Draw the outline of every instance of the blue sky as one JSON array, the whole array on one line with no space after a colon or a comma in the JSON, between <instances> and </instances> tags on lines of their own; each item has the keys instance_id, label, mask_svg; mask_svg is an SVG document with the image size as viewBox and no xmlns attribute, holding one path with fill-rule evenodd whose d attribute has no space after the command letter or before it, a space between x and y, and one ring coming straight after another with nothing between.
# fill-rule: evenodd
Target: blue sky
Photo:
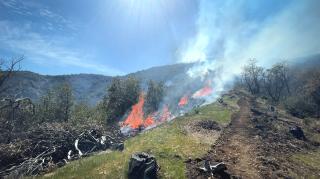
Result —
<instances>
[{"instance_id":1,"label":"blue sky","mask_svg":"<svg viewBox=\"0 0 320 179\"><path fill-rule=\"evenodd\" d=\"M276 17L297 2L288 0L270 0L260 1L254 0L244 1L172 0L71 0L0 0L0 56L6 59L24 54L25 58L22 65L24 70L28 70L44 74L63 74L92 73L110 75L121 75L155 66L170 64L181 62L182 54L190 48L195 48L190 43L197 44L197 37L203 30L209 34L223 31L227 28L239 27L242 37L235 40L250 38L261 31L272 18ZM209 56L213 54L216 56L221 49L220 41L226 41L207 35L210 42L214 41L215 45L210 45L211 50ZM233 21L230 26L220 25L228 21ZM241 31L246 24L250 30ZM198 40L200 48L202 42Z\"/></svg>"}]
</instances>

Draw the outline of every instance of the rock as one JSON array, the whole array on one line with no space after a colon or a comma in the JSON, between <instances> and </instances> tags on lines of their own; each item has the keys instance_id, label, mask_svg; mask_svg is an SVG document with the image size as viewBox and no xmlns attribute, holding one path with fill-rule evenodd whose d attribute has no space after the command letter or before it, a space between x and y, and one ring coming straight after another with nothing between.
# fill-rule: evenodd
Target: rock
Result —
<instances>
[{"instance_id":1,"label":"rock","mask_svg":"<svg viewBox=\"0 0 320 179\"><path fill-rule=\"evenodd\" d=\"M300 140L306 140L306 138L303 131L301 127L297 126L290 128L290 130L289 130L292 135L296 138Z\"/></svg>"},{"instance_id":2,"label":"rock","mask_svg":"<svg viewBox=\"0 0 320 179\"><path fill-rule=\"evenodd\" d=\"M160 169L156 161L155 157L146 153L142 152L143 153L137 153L132 155L130 159L129 166L128 175L128 179L156 179L157 177L157 173L159 170Z\"/></svg>"}]
</instances>

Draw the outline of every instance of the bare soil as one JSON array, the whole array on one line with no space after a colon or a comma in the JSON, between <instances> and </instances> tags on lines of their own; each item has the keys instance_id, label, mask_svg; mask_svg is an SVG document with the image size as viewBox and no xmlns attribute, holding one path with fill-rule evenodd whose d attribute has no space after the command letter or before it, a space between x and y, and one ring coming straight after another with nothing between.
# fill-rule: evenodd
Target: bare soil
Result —
<instances>
[{"instance_id":1,"label":"bare soil","mask_svg":"<svg viewBox=\"0 0 320 179\"><path fill-rule=\"evenodd\" d=\"M306 171L301 171L301 167L290 160L290 156L298 152L315 150L320 145L308 140L305 141L296 139L289 133L289 128L293 126L300 126L304 127L301 121L296 119L292 120L283 115L277 114L276 115L268 113L266 105L258 102L251 96L242 95L238 103L240 110L232 116L232 120L230 124L224 128L220 136L216 141L212 148L205 156L191 160L186 161L188 178L196 179L208 178L212 178L210 174L202 172L199 168L204 166L204 161L207 160L212 164L223 162L227 165L227 169L225 173L215 174L213 178L291 178L292 172L300 176ZM307 172L320 172L311 169Z\"/></svg>"}]
</instances>

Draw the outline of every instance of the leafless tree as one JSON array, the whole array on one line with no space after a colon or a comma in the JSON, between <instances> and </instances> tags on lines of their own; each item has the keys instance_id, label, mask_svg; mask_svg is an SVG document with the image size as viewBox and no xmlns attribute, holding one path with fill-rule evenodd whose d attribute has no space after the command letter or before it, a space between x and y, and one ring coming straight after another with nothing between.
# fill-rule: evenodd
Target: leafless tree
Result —
<instances>
[{"instance_id":1,"label":"leafless tree","mask_svg":"<svg viewBox=\"0 0 320 179\"><path fill-rule=\"evenodd\" d=\"M13 58L10 60L0 59L0 94L4 93L4 92L9 88L4 86L5 82L13 75L15 71L19 71L21 69L20 62L25 58L22 56L20 57Z\"/></svg>"},{"instance_id":2,"label":"leafless tree","mask_svg":"<svg viewBox=\"0 0 320 179\"><path fill-rule=\"evenodd\" d=\"M285 90L289 93L290 93L289 84L288 86L289 81L288 76L288 69L285 63L277 63L270 69L266 70L264 78L264 87L268 95L274 103L278 103L280 99L284 96L285 92Z\"/></svg>"},{"instance_id":3,"label":"leafless tree","mask_svg":"<svg viewBox=\"0 0 320 179\"><path fill-rule=\"evenodd\" d=\"M260 93L261 89L261 85L264 74L264 69L261 67L257 66L257 62L255 59L251 59L247 65L243 67L242 79L246 87L252 94L256 95Z\"/></svg>"}]
</instances>

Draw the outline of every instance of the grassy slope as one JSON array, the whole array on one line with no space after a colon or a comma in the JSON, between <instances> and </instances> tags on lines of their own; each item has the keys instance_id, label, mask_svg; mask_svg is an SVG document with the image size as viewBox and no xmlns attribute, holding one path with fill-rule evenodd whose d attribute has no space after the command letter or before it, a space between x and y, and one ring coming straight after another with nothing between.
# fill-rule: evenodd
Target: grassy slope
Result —
<instances>
[{"instance_id":1,"label":"grassy slope","mask_svg":"<svg viewBox=\"0 0 320 179\"><path fill-rule=\"evenodd\" d=\"M184 126L189 124L191 121L202 120L214 120L221 124L226 124L230 122L232 112L237 108L231 108L236 105L236 99L225 97L224 99L231 107L224 107L216 103L207 105L200 108L159 127L145 132L135 137L128 139L125 143L125 150L122 152L113 152L106 154L102 154L86 158L72 162L64 167L60 168L54 172L44 176L44 178L126 178L126 174L128 169L128 164L131 154L142 151L148 152L155 155L160 166L161 166L160 175L165 178L185 178L186 167L184 161L190 157L192 158L199 157L206 153L210 148L211 144L201 142L201 140L191 135L185 130Z\"/></svg>"},{"instance_id":2,"label":"grassy slope","mask_svg":"<svg viewBox=\"0 0 320 179\"><path fill-rule=\"evenodd\" d=\"M298 153L295 154L291 156L291 160L293 164L298 166L304 171L308 171L310 170L315 172L311 173L312 172L303 172L304 178L319 178L320 176L320 149L317 150L305 151ZM316 119L312 118L308 118L310 119L304 119L305 124L306 126L304 129L307 139L308 139L315 142L320 143L320 134L311 129L317 126L320 127L320 121ZM298 175L294 173L293 172L293 176L296 176L297 178L301 178L303 177ZM312 173L318 173L318 175L315 175Z\"/></svg>"},{"instance_id":3,"label":"grassy slope","mask_svg":"<svg viewBox=\"0 0 320 179\"><path fill-rule=\"evenodd\" d=\"M299 174L296 173L291 171L292 176L293 176L296 178L306 178L315 179L320 177L320 149L313 151L303 152L295 154L291 157L291 161L293 162L293 165L296 165L300 167L300 169L305 172L303 172ZM308 171L313 171L311 172L306 172Z\"/></svg>"}]
</instances>

